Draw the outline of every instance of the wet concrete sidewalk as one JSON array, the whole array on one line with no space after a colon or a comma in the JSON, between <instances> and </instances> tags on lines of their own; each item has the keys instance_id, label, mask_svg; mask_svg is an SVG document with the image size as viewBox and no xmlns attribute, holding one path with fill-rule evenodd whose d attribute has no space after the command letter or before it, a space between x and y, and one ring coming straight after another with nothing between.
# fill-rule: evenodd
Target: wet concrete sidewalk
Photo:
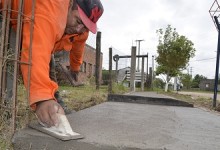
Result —
<instances>
[{"instance_id":1,"label":"wet concrete sidewalk","mask_svg":"<svg viewBox=\"0 0 220 150\"><path fill-rule=\"evenodd\" d=\"M213 112L205 111L201 109L190 107L181 107L157 105L142 104L119 102L106 102L87 109L68 115L68 118L74 131L78 132L84 135L85 139L68 141L64 142L34 130L27 128L17 132L13 139L14 145L14 149L29 150L39 150L43 149L52 150L137 150L141 149L148 150L220 150L220 114Z\"/></svg>"}]
</instances>

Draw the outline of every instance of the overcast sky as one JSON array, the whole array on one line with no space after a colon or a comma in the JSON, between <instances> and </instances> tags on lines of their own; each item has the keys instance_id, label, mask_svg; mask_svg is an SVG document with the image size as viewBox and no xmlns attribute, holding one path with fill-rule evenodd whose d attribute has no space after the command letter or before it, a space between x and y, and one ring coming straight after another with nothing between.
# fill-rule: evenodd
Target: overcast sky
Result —
<instances>
[{"instance_id":1,"label":"overcast sky","mask_svg":"<svg viewBox=\"0 0 220 150\"><path fill-rule=\"evenodd\" d=\"M101 0L105 9L104 13L98 24L99 29L102 33L102 50L104 57L103 64L104 68L108 69L108 50L111 45L116 52L124 54L131 54L130 50L132 45L136 45L135 40L144 39L145 41L141 42L141 50L140 54L149 54L151 59L153 54L157 56L157 51L158 37L156 33L157 29L161 28L165 29L169 23L174 28L176 28L178 33L185 36L194 43L194 46L196 50L195 57L190 60L190 68L192 67L192 75L200 74L209 78L214 78L215 74L216 55L218 34L214 24L208 11L215 0L143 0ZM152 64L150 60L149 65Z\"/></svg>"}]
</instances>

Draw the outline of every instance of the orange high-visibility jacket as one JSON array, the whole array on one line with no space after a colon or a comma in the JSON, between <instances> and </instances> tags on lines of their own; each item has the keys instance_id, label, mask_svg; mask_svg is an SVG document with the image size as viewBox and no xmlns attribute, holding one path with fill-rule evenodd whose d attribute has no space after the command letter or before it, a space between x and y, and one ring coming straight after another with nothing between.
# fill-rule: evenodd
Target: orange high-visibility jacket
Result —
<instances>
[{"instance_id":1,"label":"orange high-visibility jacket","mask_svg":"<svg viewBox=\"0 0 220 150\"><path fill-rule=\"evenodd\" d=\"M58 87L57 83L51 80L49 76L49 64L51 57L51 53L61 50L65 50L70 51L70 68L74 71L79 71L82 61L85 43L88 37L88 31L80 35L64 35L64 30L66 25L67 19L67 15L69 4L69 0L36 0L35 10L34 27L32 45L31 77L30 84L30 106L35 110L35 103L44 100L55 99L54 94ZM30 35L30 29L31 25L30 21L25 21L23 24L22 39L21 62L28 62L29 57ZM32 0L24 0L24 14L26 15L25 19L31 16ZM28 65L21 64L21 69L25 86L27 87L28 81ZM18 10L18 4L19 0L14 0L12 5L12 9ZM16 17L17 14L12 13L12 17Z\"/></svg>"}]
</instances>

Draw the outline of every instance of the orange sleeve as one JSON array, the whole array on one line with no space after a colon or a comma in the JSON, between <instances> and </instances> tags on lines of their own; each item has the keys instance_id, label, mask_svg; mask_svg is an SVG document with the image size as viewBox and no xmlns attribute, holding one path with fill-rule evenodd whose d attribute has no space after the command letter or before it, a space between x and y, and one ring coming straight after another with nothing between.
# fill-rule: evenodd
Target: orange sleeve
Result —
<instances>
[{"instance_id":1,"label":"orange sleeve","mask_svg":"<svg viewBox=\"0 0 220 150\"><path fill-rule=\"evenodd\" d=\"M67 12L69 5L69 0L45 0L43 1L36 1L35 14L34 27L32 43L32 56L33 57L29 58L30 38L30 27L31 25L29 21L24 22L23 26L22 43L21 58L21 62L28 62L31 58L31 77L29 81L28 74L29 70L28 65L21 64L21 69L25 86L27 88L30 81L30 105L34 110L35 103L41 101L45 100L54 99L54 94L58 87L57 83L51 80L49 76L49 65L51 57L51 54L53 50L55 43L61 39L65 29L66 23L65 25L66 20ZM26 2L25 5L24 10L31 8L31 6L28 6ZM29 11L25 11L27 15Z\"/></svg>"},{"instance_id":2,"label":"orange sleeve","mask_svg":"<svg viewBox=\"0 0 220 150\"><path fill-rule=\"evenodd\" d=\"M78 71L80 70L80 66L82 63L83 59L83 55L86 42L87 39L89 34L90 33L86 32L82 34L74 37L72 45L72 48L70 52L70 67L72 71Z\"/></svg>"},{"instance_id":3,"label":"orange sleeve","mask_svg":"<svg viewBox=\"0 0 220 150\"><path fill-rule=\"evenodd\" d=\"M69 51L72 49L72 43L75 35L74 34L72 35L64 35L61 40L56 43L54 49L55 52L58 51L64 50Z\"/></svg>"}]
</instances>

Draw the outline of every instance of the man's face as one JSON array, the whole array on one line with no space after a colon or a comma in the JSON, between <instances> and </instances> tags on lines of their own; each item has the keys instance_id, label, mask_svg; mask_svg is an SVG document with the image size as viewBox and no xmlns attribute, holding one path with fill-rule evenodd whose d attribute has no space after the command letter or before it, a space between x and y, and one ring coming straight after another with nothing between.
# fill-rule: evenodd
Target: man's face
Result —
<instances>
[{"instance_id":1,"label":"man's face","mask_svg":"<svg viewBox=\"0 0 220 150\"><path fill-rule=\"evenodd\" d=\"M65 30L65 34L81 34L89 30L85 27L85 26L80 18L78 11L79 10L71 10L68 12L67 21L67 22Z\"/></svg>"}]
</instances>

